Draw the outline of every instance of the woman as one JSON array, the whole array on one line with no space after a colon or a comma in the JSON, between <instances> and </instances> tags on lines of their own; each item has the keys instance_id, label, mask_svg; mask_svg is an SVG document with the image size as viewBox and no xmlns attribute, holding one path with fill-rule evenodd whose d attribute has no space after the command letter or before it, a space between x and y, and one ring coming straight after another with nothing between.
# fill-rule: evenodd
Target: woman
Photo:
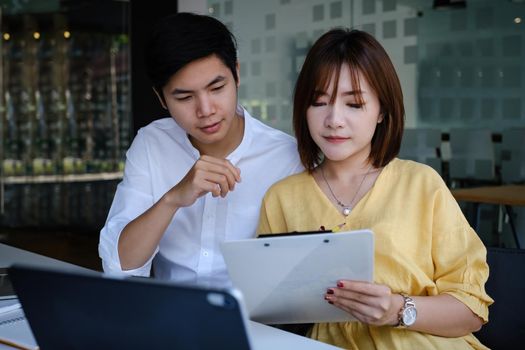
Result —
<instances>
[{"instance_id":1,"label":"woman","mask_svg":"<svg viewBox=\"0 0 525 350\"><path fill-rule=\"evenodd\" d=\"M386 52L374 38L363 31L335 29L323 35L309 51L297 82L294 99L293 123L302 162L307 170L275 184L267 193L263 202L258 233L269 233L316 230L322 228L337 230L372 229L375 235L375 270L373 283L346 280L342 279L334 286L328 286L324 297L327 302L355 316L358 322L316 324L309 334L312 338L345 348L360 349L486 349L472 334L488 321L488 307L493 301L485 292L484 285L488 277L485 248L464 217L459 207L439 175L428 166L395 158L399 151L404 123L403 97L398 77Z\"/></svg>"}]
</instances>

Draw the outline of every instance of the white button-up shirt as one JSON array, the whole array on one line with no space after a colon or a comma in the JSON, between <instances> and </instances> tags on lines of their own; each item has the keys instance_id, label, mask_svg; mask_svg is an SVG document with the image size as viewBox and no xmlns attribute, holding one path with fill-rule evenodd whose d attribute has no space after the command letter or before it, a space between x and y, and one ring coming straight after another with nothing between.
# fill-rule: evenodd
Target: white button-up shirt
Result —
<instances>
[{"instance_id":1,"label":"white button-up shirt","mask_svg":"<svg viewBox=\"0 0 525 350\"><path fill-rule=\"evenodd\" d=\"M173 118L165 118L153 122L139 131L128 151L123 180L119 184L106 222L100 233L99 254L102 260L104 271L108 272L142 276L149 276L152 264L155 277L187 283L215 286L228 286L230 282L220 248L220 242L227 240L250 238L255 236L261 202L266 190L275 182L287 176L303 170L297 151L295 139L287 134L269 127L250 116L246 110L238 109L245 118L244 135L241 143L227 158L234 165L241 169L241 182L236 184L235 189L224 198L215 198L209 193L201 197L191 206L178 209L162 238L155 252L143 267L132 270L122 271L118 251L118 241L121 232L128 223L146 211L183 178L200 156L199 152L190 142L184 130L178 126Z\"/></svg>"}]
</instances>

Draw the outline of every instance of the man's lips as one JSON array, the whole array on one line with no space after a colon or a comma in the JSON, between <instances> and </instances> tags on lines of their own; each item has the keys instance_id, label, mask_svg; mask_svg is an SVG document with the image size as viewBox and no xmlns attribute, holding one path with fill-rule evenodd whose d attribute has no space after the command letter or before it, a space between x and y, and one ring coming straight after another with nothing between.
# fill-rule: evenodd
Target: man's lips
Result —
<instances>
[{"instance_id":1,"label":"man's lips","mask_svg":"<svg viewBox=\"0 0 525 350\"><path fill-rule=\"evenodd\" d=\"M210 134L214 133L218 131L220 127L221 121L218 121L218 122L201 127L198 128L205 133Z\"/></svg>"}]
</instances>

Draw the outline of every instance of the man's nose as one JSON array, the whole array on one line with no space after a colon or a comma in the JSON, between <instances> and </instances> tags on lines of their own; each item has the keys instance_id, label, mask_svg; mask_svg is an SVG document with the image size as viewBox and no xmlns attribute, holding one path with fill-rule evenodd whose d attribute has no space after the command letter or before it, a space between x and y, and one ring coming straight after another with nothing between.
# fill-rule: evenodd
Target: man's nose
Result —
<instances>
[{"instance_id":1,"label":"man's nose","mask_svg":"<svg viewBox=\"0 0 525 350\"><path fill-rule=\"evenodd\" d=\"M200 117L207 117L215 113L215 109L214 104L212 98L206 94L205 95L199 96L197 100L198 105L197 106L197 115Z\"/></svg>"}]
</instances>

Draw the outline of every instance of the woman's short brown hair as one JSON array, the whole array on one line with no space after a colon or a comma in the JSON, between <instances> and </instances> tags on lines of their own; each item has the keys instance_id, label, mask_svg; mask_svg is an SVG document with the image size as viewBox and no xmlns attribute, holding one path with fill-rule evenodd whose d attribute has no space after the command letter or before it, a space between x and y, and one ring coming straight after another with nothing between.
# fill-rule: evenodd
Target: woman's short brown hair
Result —
<instances>
[{"instance_id":1,"label":"woman's short brown hair","mask_svg":"<svg viewBox=\"0 0 525 350\"><path fill-rule=\"evenodd\" d=\"M322 153L311 137L308 127L306 116L308 108L315 102L316 91L326 91L332 75L334 76L332 102L337 92L338 80L342 65L347 64L350 71L352 86L355 91L360 92L359 73L365 78L378 97L383 118L382 122L378 124L371 142L371 151L369 159L375 167L382 167L389 163L399 152L404 125L404 106L401 86L394 67L388 55L384 49L374 37L364 31L343 29L333 29L326 33L317 40L309 51L296 83L294 95L293 125L298 144L298 148L302 163L306 169L311 172L322 160ZM357 99L362 101L362 95L356 95Z\"/></svg>"}]
</instances>

